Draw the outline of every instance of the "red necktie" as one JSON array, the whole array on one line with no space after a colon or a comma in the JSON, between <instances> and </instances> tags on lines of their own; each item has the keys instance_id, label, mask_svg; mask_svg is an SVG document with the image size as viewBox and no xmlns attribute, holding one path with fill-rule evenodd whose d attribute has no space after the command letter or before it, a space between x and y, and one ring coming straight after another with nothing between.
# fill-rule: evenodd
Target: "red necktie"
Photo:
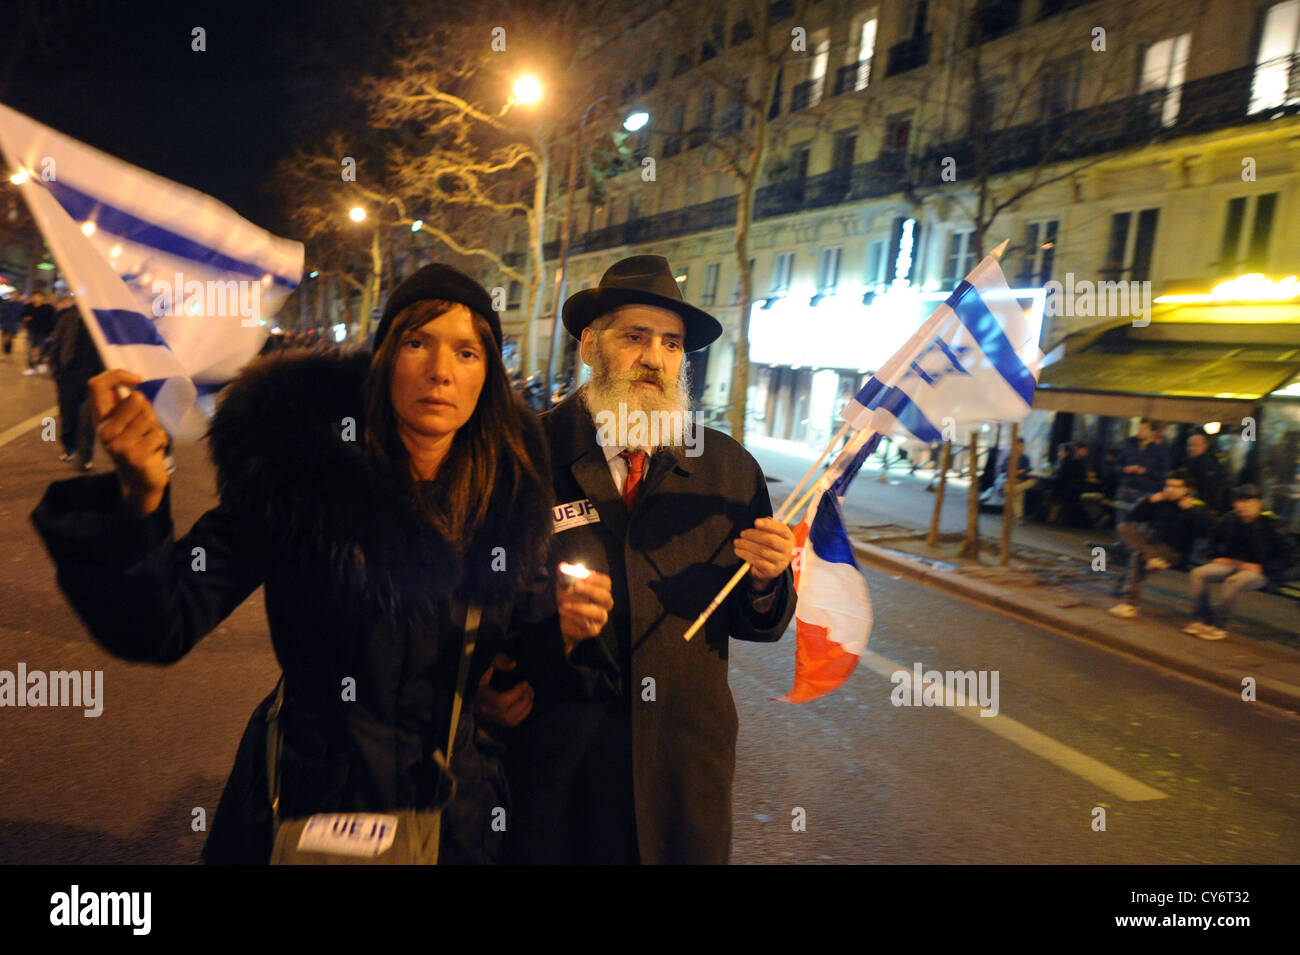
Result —
<instances>
[{"instance_id":1,"label":"red necktie","mask_svg":"<svg viewBox=\"0 0 1300 955\"><path fill-rule=\"evenodd\" d=\"M627 511L631 513L635 506L643 476L646 457L646 452L639 450L634 451L624 450L619 455L627 461L628 473L623 486L622 497Z\"/></svg>"}]
</instances>

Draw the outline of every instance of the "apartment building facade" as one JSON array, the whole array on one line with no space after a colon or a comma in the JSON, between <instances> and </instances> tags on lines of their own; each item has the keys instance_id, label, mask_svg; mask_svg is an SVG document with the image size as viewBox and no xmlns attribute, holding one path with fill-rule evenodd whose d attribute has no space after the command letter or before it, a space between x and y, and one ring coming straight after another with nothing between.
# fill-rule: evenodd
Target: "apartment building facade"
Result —
<instances>
[{"instance_id":1,"label":"apartment building facade","mask_svg":"<svg viewBox=\"0 0 1300 955\"><path fill-rule=\"evenodd\" d=\"M770 4L771 29L788 47L768 111L770 131L750 235L755 301L751 319L750 415L762 433L815 443L833 426L833 411L994 244L1011 239L1002 265L1012 287L1049 290L1041 344L1045 352L1106 326L1149 322L1161 296L1209 290L1247 272L1279 280L1300 271L1300 0L1198 0L1174 3L1143 0L881 0L875 4L813 0ZM697 363L697 393L705 405L726 405L739 320L734 235L738 182L719 169L718 135L741 127L722 90L712 81L722 60L740 64L756 39L740 4L701 12L697 30L681 29L681 20L641 27L627 38L628 77L612 115L645 110L651 118L632 140L632 167L603 183L598 205L577 191L567 271L570 289L594 284L608 264L625 255L653 251L669 257L687 299L718 316L727 332ZM1283 347L1293 332L1300 347L1299 298L1264 337L1282 379L1300 358ZM1130 301L1082 293L1101 282L1133 283ZM545 251L552 266L562 223L555 215ZM654 179L644 177L644 158L654 159Z\"/></svg>"}]
</instances>

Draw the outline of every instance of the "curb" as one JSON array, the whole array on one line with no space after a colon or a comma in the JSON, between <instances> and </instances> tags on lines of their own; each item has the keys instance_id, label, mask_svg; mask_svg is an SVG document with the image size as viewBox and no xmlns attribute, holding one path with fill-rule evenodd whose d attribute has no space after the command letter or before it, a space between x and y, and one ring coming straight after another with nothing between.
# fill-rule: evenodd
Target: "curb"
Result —
<instances>
[{"instance_id":1,"label":"curb","mask_svg":"<svg viewBox=\"0 0 1300 955\"><path fill-rule=\"evenodd\" d=\"M1095 622L1080 618L1076 612L1047 604L1027 601L1009 589L930 566L919 558L905 557L875 545L853 541L856 556L875 567L1036 623L1069 633L1083 640L1134 656L1239 695L1244 677L1254 677L1258 700L1300 715L1300 685L1260 676L1258 658L1251 669L1225 662L1216 664L1197 659L1186 653L1172 652L1151 641L1126 636L1113 618L1089 606L1087 610L1104 618ZM1248 650L1239 644L1226 644L1236 650ZM1291 654L1287 650L1271 652ZM1296 655L1296 663L1300 665L1300 655Z\"/></svg>"}]
</instances>

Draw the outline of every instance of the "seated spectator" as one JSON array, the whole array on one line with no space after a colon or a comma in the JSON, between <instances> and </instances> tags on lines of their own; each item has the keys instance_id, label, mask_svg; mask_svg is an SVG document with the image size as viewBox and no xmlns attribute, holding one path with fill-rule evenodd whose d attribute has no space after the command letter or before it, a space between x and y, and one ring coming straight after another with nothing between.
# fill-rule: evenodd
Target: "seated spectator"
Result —
<instances>
[{"instance_id":1,"label":"seated spectator","mask_svg":"<svg viewBox=\"0 0 1300 955\"><path fill-rule=\"evenodd\" d=\"M1166 477L1163 490L1142 499L1130 510L1126 521L1120 524L1117 532L1131 553L1123 595L1125 600L1108 611L1113 615L1124 618L1137 616L1142 584L1148 572L1182 565L1190 554L1197 540L1207 534L1213 526L1213 519L1204 504L1196 498L1187 470L1180 469L1172 472Z\"/></svg>"},{"instance_id":2,"label":"seated spectator","mask_svg":"<svg viewBox=\"0 0 1300 955\"><path fill-rule=\"evenodd\" d=\"M1115 499L1121 506L1119 510L1125 511L1139 500L1160 490L1169 467L1168 449L1159 438L1163 427L1160 423L1145 418L1140 421L1136 436L1130 440L1119 453L1115 465L1118 481Z\"/></svg>"},{"instance_id":3,"label":"seated spectator","mask_svg":"<svg viewBox=\"0 0 1300 955\"><path fill-rule=\"evenodd\" d=\"M1063 517L1070 526L1089 526L1091 522L1081 500L1088 487L1087 454L1088 446L1067 443L1058 450L1058 458L1051 488L1049 508L1047 519L1049 523L1059 523Z\"/></svg>"},{"instance_id":4,"label":"seated spectator","mask_svg":"<svg viewBox=\"0 0 1300 955\"><path fill-rule=\"evenodd\" d=\"M1211 561L1191 571L1191 595L1194 611L1199 619L1185 627L1183 632L1209 640L1220 640L1227 636L1224 626L1230 618L1236 597L1243 591L1259 589L1267 584L1269 575L1281 574L1289 564L1289 548L1275 515L1263 512L1259 489L1254 485L1242 485L1234 492L1233 511L1220 518L1211 532L1208 556ZM1222 581L1223 586L1217 606L1210 598L1209 584Z\"/></svg>"},{"instance_id":5,"label":"seated spectator","mask_svg":"<svg viewBox=\"0 0 1300 955\"><path fill-rule=\"evenodd\" d=\"M1202 432L1195 432L1189 436L1186 443L1187 459L1185 467L1189 471L1199 497L1203 500L1208 508L1217 515L1224 512L1227 508L1225 491L1227 485L1223 467L1217 456L1210 446L1209 437Z\"/></svg>"}]
</instances>

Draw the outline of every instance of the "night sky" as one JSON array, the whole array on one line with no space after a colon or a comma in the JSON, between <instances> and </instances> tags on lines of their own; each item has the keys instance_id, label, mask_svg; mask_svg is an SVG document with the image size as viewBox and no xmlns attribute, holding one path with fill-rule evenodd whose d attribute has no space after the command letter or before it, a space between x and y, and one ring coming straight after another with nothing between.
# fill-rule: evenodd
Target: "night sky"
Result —
<instances>
[{"instance_id":1,"label":"night sky","mask_svg":"<svg viewBox=\"0 0 1300 955\"><path fill-rule=\"evenodd\" d=\"M5 6L0 54L0 101L78 139L142 167L215 196L262 226L282 227L282 209L264 185L274 164L284 153L342 117L362 118L347 91L370 64L382 61L388 41L384 35L385 0L319 0L310 3L267 0L85 2L81 0L20 0ZM193 27L206 29L206 52L191 51Z\"/></svg>"}]
</instances>

